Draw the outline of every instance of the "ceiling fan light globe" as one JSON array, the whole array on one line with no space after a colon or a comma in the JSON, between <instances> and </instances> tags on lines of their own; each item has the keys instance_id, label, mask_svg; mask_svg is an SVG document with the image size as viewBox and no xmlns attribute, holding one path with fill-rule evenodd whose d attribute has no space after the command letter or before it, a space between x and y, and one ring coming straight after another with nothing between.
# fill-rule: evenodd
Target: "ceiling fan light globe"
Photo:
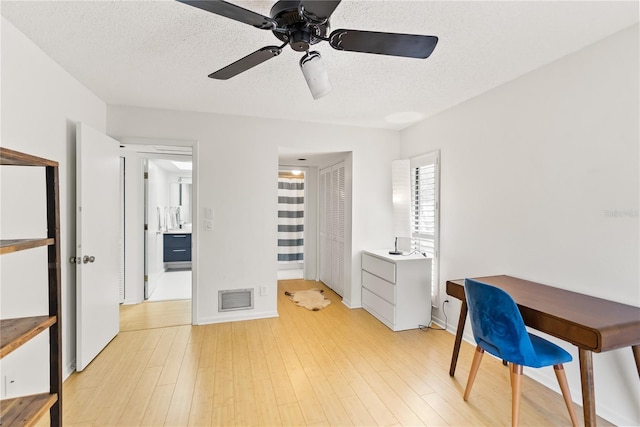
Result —
<instances>
[{"instance_id":1,"label":"ceiling fan light globe","mask_svg":"<svg viewBox=\"0 0 640 427\"><path fill-rule=\"evenodd\" d=\"M324 62L319 52L313 51L306 54L300 59L300 66L311 93L314 99L318 99L328 94L331 90L331 86L325 66Z\"/></svg>"}]
</instances>

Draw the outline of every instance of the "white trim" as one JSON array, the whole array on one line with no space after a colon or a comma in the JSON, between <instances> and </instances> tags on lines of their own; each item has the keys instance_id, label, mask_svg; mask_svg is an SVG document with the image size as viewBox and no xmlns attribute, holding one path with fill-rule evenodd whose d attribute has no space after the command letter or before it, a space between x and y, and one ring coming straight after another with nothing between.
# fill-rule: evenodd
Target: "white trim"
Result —
<instances>
[{"instance_id":1,"label":"white trim","mask_svg":"<svg viewBox=\"0 0 640 427\"><path fill-rule=\"evenodd\" d=\"M269 318L275 318L279 317L278 311L260 312L256 313L256 312L243 311L239 314L235 315L230 314L228 315L218 315L204 318L200 319L199 325L208 324L215 324L220 323L241 321L262 319Z\"/></svg>"}]
</instances>

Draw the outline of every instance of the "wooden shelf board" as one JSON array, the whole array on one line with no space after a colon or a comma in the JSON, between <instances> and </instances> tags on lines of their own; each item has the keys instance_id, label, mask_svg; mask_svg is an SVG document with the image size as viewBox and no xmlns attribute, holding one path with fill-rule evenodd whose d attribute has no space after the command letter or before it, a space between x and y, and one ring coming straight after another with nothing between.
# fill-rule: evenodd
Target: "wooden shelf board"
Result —
<instances>
[{"instance_id":1,"label":"wooden shelf board","mask_svg":"<svg viewBox=\"0 0 640 427\"><path fill-rule=\"evenodd\" d=\"M2 400L0 406L0 424L3 426L32 426L36 424L56 402L58 398L57 394L53 393L44 393L40 394L25 396Z\"/></svg>"},{"instance_id":2,"label":"wooden shelf board","mask_svg":"<svg viewBox=\"0 0 640 427\"><path fill-rule=\"evenodd\" d=\"M55 243L55 239L51 238L42 238L38 239L12 239L0 240L0 254L5 254L38 247L51 245Z\"/></svg>"},{"instance_id":3,"label":"wooden shelf board","mask_svg":"<svg viewBox=\"0 0 640 427\"><path fill-rule=\"evenodd\" d=\"M56 167L58 166L58 162L23 153L2 147L0 147L0 164L4 165L27 166L49 166Z\"/></svg>"},{"instance_id":4,"label":"wooden shelf board","mask_svg":"<svg viewBox=\"0 0 640 427\"><path fill-rule=\"evenodd\" d=\"M11 319L4 319L0 320L0 358L4 357L52 325L56 323L56 316L37 316Z\"/></svg>"}]
</instances>

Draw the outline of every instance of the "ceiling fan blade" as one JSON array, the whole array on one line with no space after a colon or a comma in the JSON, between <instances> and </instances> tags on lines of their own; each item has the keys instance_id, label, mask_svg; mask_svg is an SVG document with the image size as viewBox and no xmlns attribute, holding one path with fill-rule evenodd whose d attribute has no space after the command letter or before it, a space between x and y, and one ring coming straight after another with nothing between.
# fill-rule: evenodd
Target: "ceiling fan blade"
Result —
<instances>
[{"instance_id":1,"label":"ceiling fan blade","mask_svg":"<svg viewBox=\"0 0 640 427\"><path fill-rule=\"evenodd\" d=\"M179 2L216 14L244 23L251 25L257 28L271 30L277 27L276 23L273 19L224 1L220 0L176 0Z\"/></svg>"},{"instance_id":2,"label":"ceiling fan blade","mask_svg":"<svg viewBox=\"0 0 640 427\"><path fill-rule=\"evenodd\" d=\"M314 22L323 22L329 18L341 1L342 0L302 0L300 5L303 15L308 19Z\"/></svg>"},{"instance_id":3,"label":"ceiling fan blade","mask_svg":"<svg viewBox=\"0 0 640 427\"><path fill-rule=\"evenodd\" d=\"M280 54L282 50L279 46L268 46L262 48L219 70L209 75L210 78L221 80L226 80L239 74Z\"/></svg>"},{"instance_id":4,"label":"ceiling fan blade","mask_svg":"<svg viewBox=\"0 0 640 427\"><path fill-rule=\"evenodd\" d=\"M437 36L390 33L341 29L337 29L330 34L330 44L334 49L349 51L407 57L423 59L429 57L435 48L438 41Z\"/></svg>"}]
</instances>

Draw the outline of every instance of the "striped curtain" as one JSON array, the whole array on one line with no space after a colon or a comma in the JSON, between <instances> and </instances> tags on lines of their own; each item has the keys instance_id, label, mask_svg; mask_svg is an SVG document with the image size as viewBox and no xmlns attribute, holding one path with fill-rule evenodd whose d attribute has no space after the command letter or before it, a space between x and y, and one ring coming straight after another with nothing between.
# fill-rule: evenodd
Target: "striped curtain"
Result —
<instances>
[{"instance_id":1,"label":"striped curtain","mask_svg":"<svg viewBox=\"0 0 640 427\"><path fill-rule=\"evenodd\" d=\"M278 179L278 261L286 263L302 262L303 258L304 238L303 240L304 224L304 177L286 177L280 176Z\"/></svg>"}]
</instances>

